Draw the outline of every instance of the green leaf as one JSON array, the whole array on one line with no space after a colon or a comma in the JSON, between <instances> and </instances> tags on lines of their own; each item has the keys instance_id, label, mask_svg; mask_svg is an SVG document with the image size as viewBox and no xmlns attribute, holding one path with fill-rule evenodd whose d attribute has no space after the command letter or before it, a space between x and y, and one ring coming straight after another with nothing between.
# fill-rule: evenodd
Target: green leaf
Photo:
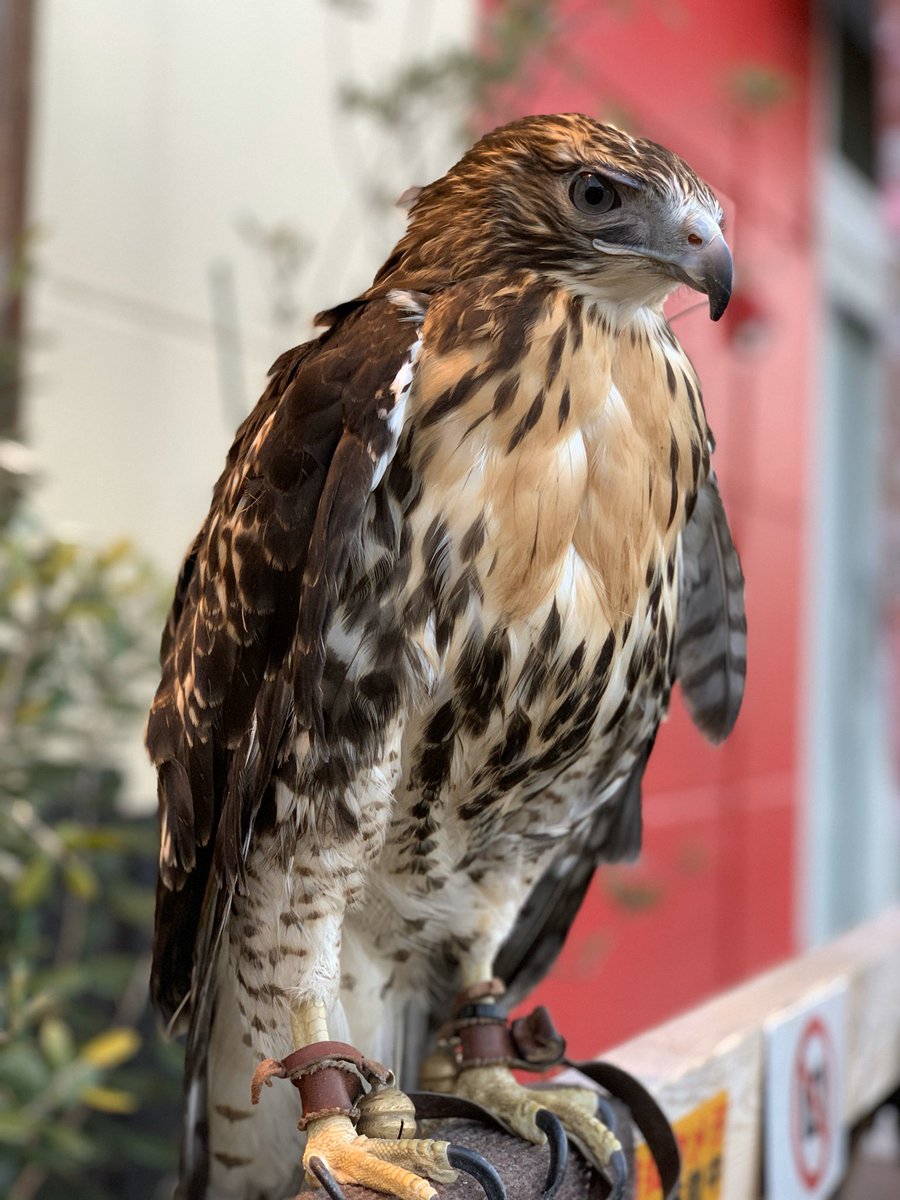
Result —
<instances>
[{"instance_id":1,"label":"green leaf","mask_svg":"<svg viewBox=\"0 0 900 1200\"><path fill-rule=\"evenodd\" d=\"M120 851L127 846L127 839L123 831L110 827L85 827L68 821L56 825L56 832L68 849L78 851Z\"/></svg>"},{"instance_id":2,"label":"green leaf","mask_svg":"<svg viewBox=\"0 0 900 1200\"><path fill-rule=\"evenodd\" d=\"M82 1095L83 1102L93 1109L110 1114L130 1114L136 1111L140 1106L140 1102L137 1096L132 1093L123 1090L100 1086L94 1086L86 1089Z\"/></svg>"},{"instance_id":3,"label":"green leaf","mask_svg":"<svg viewBox=\"0 0 900 1200\"><path fill-rule=\"evenodd\" d=\"M99 882L96 875L84 861L76 858L71 858L64 863L63 874L67 887L77 898L87 903L95 899L99 892Z\"/></svg>"},{"instance_id":4,"label":"green leaf","mask_svg":"<svg viewBox=\"0 0 900 1200\"><path fill-rule=\"evenodd\" d=\"M47 897L50 891L54 874L54 862L46 857L35 857L28 864L17 880L12 890L11 897L14 905L20 908L30 908L35 906Z\"/></svg>"},{"instance_id":5,"label":"green leaf","mask_svg":"<svg viewBox=\"0 0 900 1200\"><path fill-rule=\"evenodd\" d=\"M124 538L109 543L106 548L98 553L96 559L96 565L102 571L131 558L135 552L134 542Z\"/></svg>"},{"instance_id":6,"label":"green leaf","mask_svg":"<svg viewBox=\"0 0 900 1200\"><path fill-rule=\"evenodd\" d=\"M56 1068L63 1066L73 1058L75 1051L74 1041L71 1029L65 1022L56 1017L49 1016L41 1024L39 1032L39 1042L45 1058L50 1066Z\"/></svg>"},{"instance_id":7,"label":"green leaf","mask_svg":"<svg viewBox=\"0 0 900 1200\"><path fill-rule=\"evenodd\" d=\"M111 1028L97 1036L81 1048L80 1057L85 1061L96 1067L107 1069L117 1066L134 1056L140 1046L141 1040L136 1030L127 1027Z\"/></svg>"},{"instance_id":8,"label":"green leaf","mask_svg":"<svg viewBox=\"0 0 900 1200\"><path fill-rule=\"evenodd\" d=\"M21 1110L0 1111L0 1142L9 1145L24 1145L34 1136L35 1122L25 1111Z\"/></svg>"}]
</instances>

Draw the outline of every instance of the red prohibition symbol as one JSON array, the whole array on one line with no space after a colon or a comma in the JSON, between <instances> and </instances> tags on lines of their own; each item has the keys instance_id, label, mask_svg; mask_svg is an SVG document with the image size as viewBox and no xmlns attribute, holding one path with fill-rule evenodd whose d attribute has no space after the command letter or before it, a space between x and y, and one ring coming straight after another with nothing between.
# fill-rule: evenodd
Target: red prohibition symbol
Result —
<instances>
[{"instance_id":1,"label":"red prohibition symbol","mask_svg":"<svg viewBox=\"0 0 900 1200\"><path fill-rule=\"evenodd\" d=\"M797 1171L805 1187L812 1192L823 1180L829 1163L832 1140L835 1133L833 1127L833 1094L835 1085L834 1052L828 1029L819 1017L814 1017L806 1024L797 1043L791 1079L791 1147Z\"/></svg>"}]
</instances>

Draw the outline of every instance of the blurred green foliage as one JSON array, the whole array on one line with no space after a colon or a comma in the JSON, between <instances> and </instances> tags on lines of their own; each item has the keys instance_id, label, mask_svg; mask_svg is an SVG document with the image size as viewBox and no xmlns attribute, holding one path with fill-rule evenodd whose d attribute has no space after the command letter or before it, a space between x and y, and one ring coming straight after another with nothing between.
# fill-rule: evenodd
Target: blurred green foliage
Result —
<instances>
[{"instance_id":1,"label":"blurred green foliage","mask_svg":"<svg viewBox=\"0 0 900 1200\"><path fill-rule=\"evenodd\" d=\"M157 632L162 624L160 589L153 575L125 542L92 551L51 536L20 509L0 535L0 1111L0 1194L13 1200L152 1195L160 1176L172 1167L175 1154L180 1050L156 1038L146 1004L157 834L154 817L126 817L120 810L129 754L135 753L155 669Z\"/></svg>"}]
</instances>

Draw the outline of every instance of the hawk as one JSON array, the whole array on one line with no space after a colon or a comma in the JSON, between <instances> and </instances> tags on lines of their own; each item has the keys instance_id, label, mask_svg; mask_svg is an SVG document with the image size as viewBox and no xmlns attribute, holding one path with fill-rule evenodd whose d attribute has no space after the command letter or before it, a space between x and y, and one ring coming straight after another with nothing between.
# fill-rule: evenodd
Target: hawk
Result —
<instances>
[{"instance_id":1,"label":"hawk","mask_svg":"<svg viewBox=\"0 0 900 1200\"><path fill-rule=\"evenodd\" d=\"M683 160L660 146L577 114L528 117L486 135L444 176L413 194L407 230L365 293L320 315L321 335L278 358L260 402L238 430L206 519L183 564L162 643L162 679L149 717L147 745L158 770L161 834L152 994L169 1021L189 1024L180 1196L275 1200L292 1192L306 1171L418 1200L455 1174L446 1142L362 1134L367 1102L416 1077L434 1031L444 1025L443 1050L429 1060L430 1082L479 1101L531 1141L543 1140L538 1113L547 1106L598 1162L608 1163L617 1143L601 1122L559 1091L540 1105L509 1069L529 1057L500 1014L551 966L597 864L636 855L641 840L641 778L676 677L695 723L714 742L730 732L741 702L746 655L742 575L710 463L711 442L696 374L662 314L663 301L681 283L706 294L715 320L729 300L733 268L716 197Z\"/></svg>"}]
</instances>

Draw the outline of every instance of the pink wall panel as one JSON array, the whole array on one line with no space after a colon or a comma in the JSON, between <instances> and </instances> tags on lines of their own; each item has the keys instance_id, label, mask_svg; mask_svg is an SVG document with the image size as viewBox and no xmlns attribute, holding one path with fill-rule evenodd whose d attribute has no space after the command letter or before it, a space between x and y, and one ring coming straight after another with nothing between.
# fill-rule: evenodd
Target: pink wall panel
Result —
<instances>
[{"instance_id":1,"label":"pink wall panel","mask_svg":"<svg viewBox=\"0 0 900 1200\"><path fill-rule=\"evenodd\" d=\"M534 999L547 1005L569 1040L571 1054L589 1056L695 1002L698 992L714 990L719 981L717 914L714 902L721 854L721 827L715 796L691 792L683 795L691 816L689 821L654 821L654 796L648 800L645 851L637 867L607 867L598 876L552 976L540 988Z\"/></svg>"},{"instance_id":2,"label":"pink wall panel","mask_svg":"<svg viewBox=\"0 0 900 1200\"><path fill-rule=\"evenodd\" d=\"M645 850L638 866L601 869L552 978L539 991L578 1054L590 1054L789 954L793 948L796 808L798 795L798 691L807 510L812 340L816 293L810 234L812 38L807 2L768 0L741 6L710 0L602 5L584 0L560 0L556 10L563 37L550 54L535 54L526 95L511 89L500 100L498 120L530 112L580 110L618 121L679 151L724 194L736 264L735 304L716 326L684 296L676 298L674 327L697 365L718 449L715 461L747 577L750 662L745 708L730 743L714 750L694 731L678 700L658 740L645 788ZM777 100L756 110L735 98L747 80ZM748 346L744 338L751 326L760 336Z\"/></svg>"}]
</instances>

